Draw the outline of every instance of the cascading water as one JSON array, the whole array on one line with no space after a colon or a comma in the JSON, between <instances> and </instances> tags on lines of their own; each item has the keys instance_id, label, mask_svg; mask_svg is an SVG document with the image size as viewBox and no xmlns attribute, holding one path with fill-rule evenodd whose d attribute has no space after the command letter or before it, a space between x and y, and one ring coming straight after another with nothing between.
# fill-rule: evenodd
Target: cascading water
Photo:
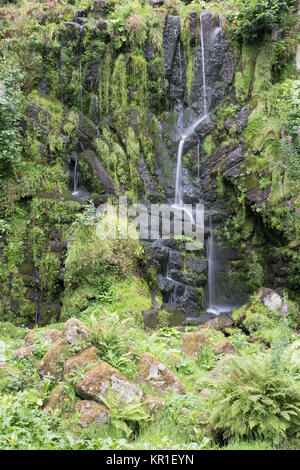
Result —
<instances>
[{"instance_id":1,"label":"cascading water","mask_svg":"<svg viewBox=\"0 0 300 470\"><path fill-rule=\"evenodd\" d=\"M202 15L200 15L200 36L201 46L202 64L202 68L203 88L203 105L204 113L206 116L207 112L207 106L206 87L206 81L205 62L205 49L204 45L203 28Z\"/></svg>"},{"instance_id":2,"label":"cascading water","mask_svg":"<svg viewBox=\"0 0 300 470\"><path fill-rule=\"evenodd\" d=\"M215 306L215 276L214 253L214 242L212 222L212 217L213 216L209 215L209 227L210 235L207 242L207 250L208 272L208 300L207 313L216 313Z\"/></svg>"},{"instance_id":3,"label":"cascading water","mask_svg":"<svg viewBox=\"0 0 300 470\"><path fill-rule=\"evenodd\" d=\"M77 194L78 190L79 175L78 170L78 156L75 161L74 167L73 180L74 182L73 187L73 191L72 195Z\"/></svg>"}]
</instances>

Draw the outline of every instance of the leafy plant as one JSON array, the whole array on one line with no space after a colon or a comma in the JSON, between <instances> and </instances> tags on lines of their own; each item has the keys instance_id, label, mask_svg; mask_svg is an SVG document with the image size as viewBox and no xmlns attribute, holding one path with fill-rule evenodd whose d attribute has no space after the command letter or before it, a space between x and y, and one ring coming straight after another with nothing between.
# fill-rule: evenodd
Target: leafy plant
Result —
<instances>
[{"instance_id":1,"label":"leafy plant","mask_svg":"<svg viewBox=\"0 0 300 470\"><path fill-rule=\"evenodd\" d=\"M261 354L251 357L244 355L233 359L225 364L223 374L216 380L214 393L216 393L209 421L216 433L224 440L237 436L242 439L267 439L276 444L284 439L286 435L297 435L300 431L300 388L293 378L273 368L270 361L270 356Z\"/></svg>"},{"instance_id":2,"label":"leafy plant","mask_svg":"<svg viewBox=\"0 0 300 470\"><path fill-rule=\"evenodd\" d=\"M295 0L237 0L237 8L228 15L231 22L232 29L237 36L241 37L247 41L252 40L269 31L277 24L281 22L284 14L291 8L295 7Z\"/></svg>"}]
</instances>

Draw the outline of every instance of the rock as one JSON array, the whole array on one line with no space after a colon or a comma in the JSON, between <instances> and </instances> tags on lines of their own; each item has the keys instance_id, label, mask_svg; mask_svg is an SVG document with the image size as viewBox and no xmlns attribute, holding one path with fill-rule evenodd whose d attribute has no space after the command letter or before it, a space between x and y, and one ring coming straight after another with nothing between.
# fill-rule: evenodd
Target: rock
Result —
<instances>
[{"instance_id":1,"label":"rock","mask_svg":"<svg viewBox=\"0 0 300 470\"><path fill-rule=\"evenodd\" d=\"M65 393L65 390L63 386L57 386L51 393L44 401L43 406L43 410L47 411L51 410L54 411L59 405L62 401L64 397Z\"/></svg>"},{"instance_id":2,"label":"rock","mask_svg":"<svg viewBox=\"0 0 300 470\"><path fill-rule=\"evenodd\" d=\"M242 147L238 147L227 156L223 162L222 167L223 171L225 172L232 168L244 160L244 156L243 154Z\"/></svg>"},{"instance_id":3,"label":"rock","mask_svg":"<svg viewBox=\"0 0 300 470\"><path fill-rule=\"evenodd\" d=\"M223 340L216 346L214 350L214 354L218 355L221 354L230 354L235 352L236 351L236 347L228 340Z\"/></svg>"},{"instance_id":4,"label":"rock","mask_svg":"<svg viewBox=\"0 0 300 470\"><path fill-rule=\"evenodd\" d=\"M146 352L141 355L140 359L137 364L137 376L139 381L149 383L153 386L154 389L159 390L163 392L176 392L181 394L185 393L184 387L178 378L163 364L156 358L151 354Z\"/></svg>"},{"instance_id":5,"label":"rock","mask_svg":"<svg viewBox=\"0 0 300 470\"><path fill-rule=\"evenodd\" d=\"M82 351L78 353L74 356L67 360L64 366L64 374L69 375L74 368L80 369L85 366L88 365L93 365L91 364L96 363L99 361L98 354L99 350L95 347L93 346L89 348Z\"/></svg>"},{"instance_id":6,"label":"rock","mask_svg":"<svg viewBox=\"0 0 300 470\"><path fill-rule=\"evenodd\" d=\"M97 178L103 187L106 192L114 193L115 189L113 181L110 175L109 175L101 161L98 158L96 154L93 150L86 150L80 154L79 158L87 162L89 166L91 171L94 171Z\"/></svg>"},{"instance_id":7,"label":"rock","mask_svg":"<svg viewBox=\"0 0 300 470\"><path fill-rule=\"evenodd\" d=\"M271 33L271 41L273 42L277 42L281 37L281 29L279 25L275 25L272 30Z\"/></svg>"},{"instance_id":8,"label":"rock","mask_svg":"<svg viewBox=\"0 0 300 470\"><path fill-rule=\"evenodd\" d=\"M38 332L33 330L29 331L25 337L25 342L30 346L36 343L38 339L38 338L42 337L45 342L46 343L53 344L60 339L62 334L60 330L50 329L50 328L47 330L42 330Z\"/></svg>"},{"instance_id":9,"label":"rock","mask_svg":"<svg viewBox=\"0 0 300 470\"><path fill-rule=\"evenodd\" d=\"M33 356L33 347L31 346L27 346L17 349L14 353L14 357L15 359L24 358L28 358Z\"/></svg>"},{"instance_id":10,"label":"rock","mask_svg":"<svg viewBox=\"0 0 300 470\"><path fill-rule=\"evenodd\" d=\"M267 288L261 288L258 292L258 296L260 300L263 305L271 310L275 311L279 311L281 307L282 303L282 298L278 293L271 289Z\"/></svg>"},{"instance_id":11,"label":"rock","mask_svg":"<svg viewBox=\"0 0 300 470\"><path fill-rule=\"evenodd\" d=\"M186 408L182 408L181 411L181 415L185 416L189 416L190 414L190 410Z\"/></svg>"},{"instance_id":12,"label":"rock","mask_svg":"<svg viewBox=\"0 0 300 470\"><path fill-rule=\"evenodd\" d=\"M261 335L250 335L249 341L255 343L255 342L258 343L265 345L268 349L270 346L270 341L268 339Z\"/></svg>"},{"instance_id":13,"label":"rock","mask_svg":"<svg viewBox=\"0 0 300 470\"><path fill-rule=\"evenodd\" d=\"M198 23L198 13L195 11L190 11L189 14L190 33L190 41L192 46L196 45L196 43L198 35L197 25Z\"/></svg>"},{"instance_id":14,"label":"rock","mask_svg":"<svg viewBox=\"0 0 300 470\"><path fill-rule=\"evenodd\" d=\"M91 331L79 320L75 318L71 318L64 324L62 332L62 335L68 343L72 344L79 341L87 339L91 334Z\"/></svg>"},{"instance_id":15,"label":"rock","mask_svg":"<svg viewBox=\"0 0 300 470\"><path fill-rule=\"evenodd\" d=\"M104 424L107 422L110 412L108 408L93 401L87 400L83 400L78 403L78 409L81 415L80 420L80 424L82 427L86 427L90 424L95 424L99 425Z\"/></svg>"},{"instance_id":16,"label":"rock","mask_svg":"<svg viewBox=\"0 0 300 470\"><path fill-rule=\"evenodd\" d=\"M217 317L207 322L209 323L206 323L213 328L217 330L222 330L226 328L230 327L233 325L233 321L231 318L227 317Z\"/></svg>"},{"instance_id":17,"label":"rock","mask_svg":"<svg viewBox=\"0 0 300 470\"><path fill-rule=\"evenodd\" d=\"M162 398L147 394L144 400L145 406L150 416L153 416L165 406L165 402Z\"/></svg>"},{"instance_id":18,"label":"rock","mask_svg":"<svg viewBox=\"0 0 300 470\"><path fill-rule=\"evenodd\" d=\"M145 46L145 51L144 56L146 60L150 60L154 58L154 54L152 48L148 39L146 39Z\"/></svg>"},{"instance_id":19,"label":"rock","mask_svg":"<svg viewBox=\"0 0 300 470\"><path fill-rule=\"evenodd\" d=\"M152 6L157 7L155 6L163 5L165 0L149 0L149 2Z\"/></svg>"},{"instance_id":20,"label":"rock","mask_svg":"<svg viewBox=\"0 0 300 470\"><path fill-rule=\"evenodd\" d=\"M158 326L158 311L154 309L150 309L152 310L142 311L143 320L144 322L144 326L151 329L156 329Z\"/></svg>"},{"instance_id":21,"label":"rock","mask_svg":"<svg viewBox=\"0 0 300 470\"><path fill-rule=\"evenodd\" d=\"M300 70L300 45L298 45L296 55L296 67L299 72Z\"/></svg>"},{"instance_id":22,"label":"rock","mask_svg":"<svg viewBox=\"0 0 300 470\"><path fill-rule=\"evenodd\" d=\"M175 54L177 46L178 38L179 38L181 29L180 18L179 16L168 16L166 22L164 32L163 44L164 56L164 68L166 77L170 77L172 73L173 65L173 61Z\"/></svg>"},{"instance_id":23,"label":"rock","mask_svg":"<svg viewBox=\"0 0 300 470\"><path fill-rule=\"evenodd\" d=\"M92 121L86 116L80 112L78 112L78 127L80 131L84 134L91 140L96 136L97 132L97 128L94 122Z\"/></svg>"},{"instance_id":24,"label":"rock","mask_svg":"<svg viewBox=\"0 0 300 470\"><path fill-rule=\"evenodd\" d=\"M94 400L100 403L107 398L108 389L110 388L118 400L122 402L136 403L137 399L141 399L143 395L141 388L137 385L128 381L129 380L116 369L112 368L109 364L102 362L85 373L84 379L76 383L75 388L76 393L83 399Z\"/></svg>"},{"instance_id":25,"label":"rock","mask_svg":"<svg viewBox=\"0 0 300 470\"><path fill-rule=\"evenodd\" d=\"M100 100L98 96L94 94L91 95L89 114L89 118L97 125L99 122L101 117L100 108Z\"/></svg>"},{"instance_id":26,"label":"rock","mask_svg":"<svg viewBox=\"0 0 300 470\"><path fill-rule=\"evenodd\" d=\"M215 398L215 394L210 390L206 388L203 388L200 393L201 397L202 397L206 400L213 399Z\"/></svg>"},{"instance_id":27,"label":"rock","mask_svg":"<svg viewBox=\"0 0 300 470\"><path fill-rule=\"evenodd\" d=\"M181 347L181 351L185 354L190 357L194 357L197 356L203 346L204 345L208 343L208 339L206 335L201 332L193 332L191 333L185 333L183 337Z\"/></svg>"},{"instance_id":28,"label":"rock","mask_svg":"<svg viewBox=\"0 0 300 470\"><path fill-rule=\"evenodd\" d=\"M68 352L69 347L68 343L64 339L60 339L54 344L52 346L45 355L41 361L38 366L38 373L40 377L47 376L56 376L60 373L57 369L64 360Z\"/></svg>"}]
</instances>

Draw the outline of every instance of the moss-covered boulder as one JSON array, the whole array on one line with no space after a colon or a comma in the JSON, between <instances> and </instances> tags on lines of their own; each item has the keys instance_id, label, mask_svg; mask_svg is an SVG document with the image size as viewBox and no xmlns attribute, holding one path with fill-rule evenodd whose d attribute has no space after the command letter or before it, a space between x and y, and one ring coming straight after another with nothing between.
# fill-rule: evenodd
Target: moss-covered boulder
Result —
<instances>
[{"instance_id":1,"label":"moss-covered boulder","mask_svg":"<svg viewBox=\"0 0 300 470\"><path fill-rule=\"evenodd\" d=\"M107 421L110 413L109 409L104 406L99 404L94 401L86 400L82 400L78 403L77 408L80 414L80 424L82 427L86 427L90 424L94 424L98 425L105 424Z\"/></svg>"},{"instance_id":2,"label":"moss-covered boulder","mask_svg":"<svg viewBox=\"0 0 300 470\"><path fill-rule=\"evenodd\" d=\"M38 331L33 330L28 333L25 337L25 341L27 345L33 345L39 340L43 340L43 342L47 343L52 345L53 344L61 338L62 333L60 330L56 329L48 329L44 330Z\"/></svg>"},{"instance_id":3,"label":"moss-covered boulder","mask_svg":"<svg viewBox=\"0 0 300 470\"><path fill-rule=\"evenodd\" d=\"M62 385L58 385L44 401L43 404L43 409L46 411L55 411L62 401L66 393L65 389Z\"/></svg>"},{"instance_id":4,"label":"moss-covered boulder","mask_svg":"<svg viewBox=\"0 0 300 470\"><path fill-rule=\"evenodd\" d=\"M64 324L63 328L62 333L63 338L70 344L72 344L79 341L85 340L91 335L91 331L79 320L76 318L71 318Z\"/></svg>"},{"instance_id":5,"label":"moss-covered boulder","mask_svg":"<svg viewBox=\"0 0 300 470\"><path fill-rule=\"evenodd\" d=\"M105 362L101 362L85 373L84 378L76 383L75 388L76 393L83 399L92 400L102 403L107 399L109 389L111 390L117 399L121 402L135 403L142 398L143 394L142 390L138 385L131 382L122 374L116 369Z\"/></svg>"},{"instance_id":6,"label":"moss-covered boulder","mask_svg":"<svg viewBox=\"0 0 300 470\"><path fill-rule=\"evenodd\" d=\"M186 355L190 357L194 357L198 355L201 349L204 345L208 344L209 340L207 335L205 333L203 329L202 331L198 331L189 333L185 333L183 336L181 347L181 351Z\"/></svg>"},{"instance_id":7,"label":"moss-covered boulder","mask_svg":"<svg viewBox=\"0 0 300 470\"><path fill-rule=\"evenodd\" d=\"M213 328L217 330L223 330L232 326L233 325L233 321L231 318L227 317L216 317L215 319L209 320L207 324Z\"/></svg>"},{"instance_id":8,"label":"moss-covered boulder","mask_svg":"<svg viewBox=\"0 0 300 470\"><path fill-rule=\"evenodd\" d=\"M218 355L223 354L231 354L235 352L236 351L236 347L228 340L224 340L217 344L217 345L214 349L214 354Z\"/></svg>"},{"instance_id":9,"label":"moss-covered boulder","mask_svg":"<svg viewBox=\"0 0 300 470\"><path fill-rule=\"evenodd\" d=\"M174 374L152 354L145 352L141 356L137 364L137 379L141 382L147 383L151 385L155 389L161 392L176 392L180 394L184 394L185 392L183 385L175 374Z\"/></svg>"},{"instance_id":10,"label":"moss-covered boulder","mask_svg":"<svg viewBox=\"0 0 300 470\"><path fill-rule=\"evenodd\" d=\"M40 377L47 376L52 376L59 377L63 363L67 356L69 348L69 345L66 340L60 339L50 348L41 361L38 366L38 373Z\"/></svg>"},{"instance_id":11,"label":"moss-covered boulder","mask_svg":"<svg viewBox=\"0 0 300 470\"><path fill-rule=\"evenodd\" d=\"M33 355L33 347L31 346L25 346L27 347L22 347L16 350L15 349L14 355L15 359L26 358L32 357Z\"/></svg>"},{"instance_id":12,"label":"moss-covered boulder","mask_svg":"<svg viewBox=\"0 0 300 470\"><path fill-rule=\"evenodd\" d=\"M93 346L80 352L66 361L64 367L64 372L67 376L68 375L75 369L80 369L86 366L90 366L95 365L98 361L98 349Z\"/></svg>"},{"instance_id":13,"label":"moss-covered boulder","mask_svg":"<svg viewBox=\"0 0 300 470\"><path fill-rule=\"evenodd\" d=\"M144 400L145 407L151 417L158 413L165 405L165 401L162 398L148 394L146 394Z\"/></svg>"}]
</instances>

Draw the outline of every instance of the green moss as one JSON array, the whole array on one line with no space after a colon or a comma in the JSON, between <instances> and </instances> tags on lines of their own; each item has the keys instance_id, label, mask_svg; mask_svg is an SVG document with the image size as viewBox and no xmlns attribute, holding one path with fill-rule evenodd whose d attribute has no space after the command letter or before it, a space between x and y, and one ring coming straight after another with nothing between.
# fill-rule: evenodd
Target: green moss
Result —
<instances>
[{"instance_id":1,"label":"green moss","mask_svg":"<svg viewBox=\"0 0 300 470\"><path fill-rule=\"evenodd\" d=\"M243 103L248 99L250 90L250 86L252 82L254 76L255 68L257 53L258 53L256 45L244 44L242 50L241 58L238 67L235 77L235 85L236 95L238 99Z\"/></svg>"}]
</instances>

